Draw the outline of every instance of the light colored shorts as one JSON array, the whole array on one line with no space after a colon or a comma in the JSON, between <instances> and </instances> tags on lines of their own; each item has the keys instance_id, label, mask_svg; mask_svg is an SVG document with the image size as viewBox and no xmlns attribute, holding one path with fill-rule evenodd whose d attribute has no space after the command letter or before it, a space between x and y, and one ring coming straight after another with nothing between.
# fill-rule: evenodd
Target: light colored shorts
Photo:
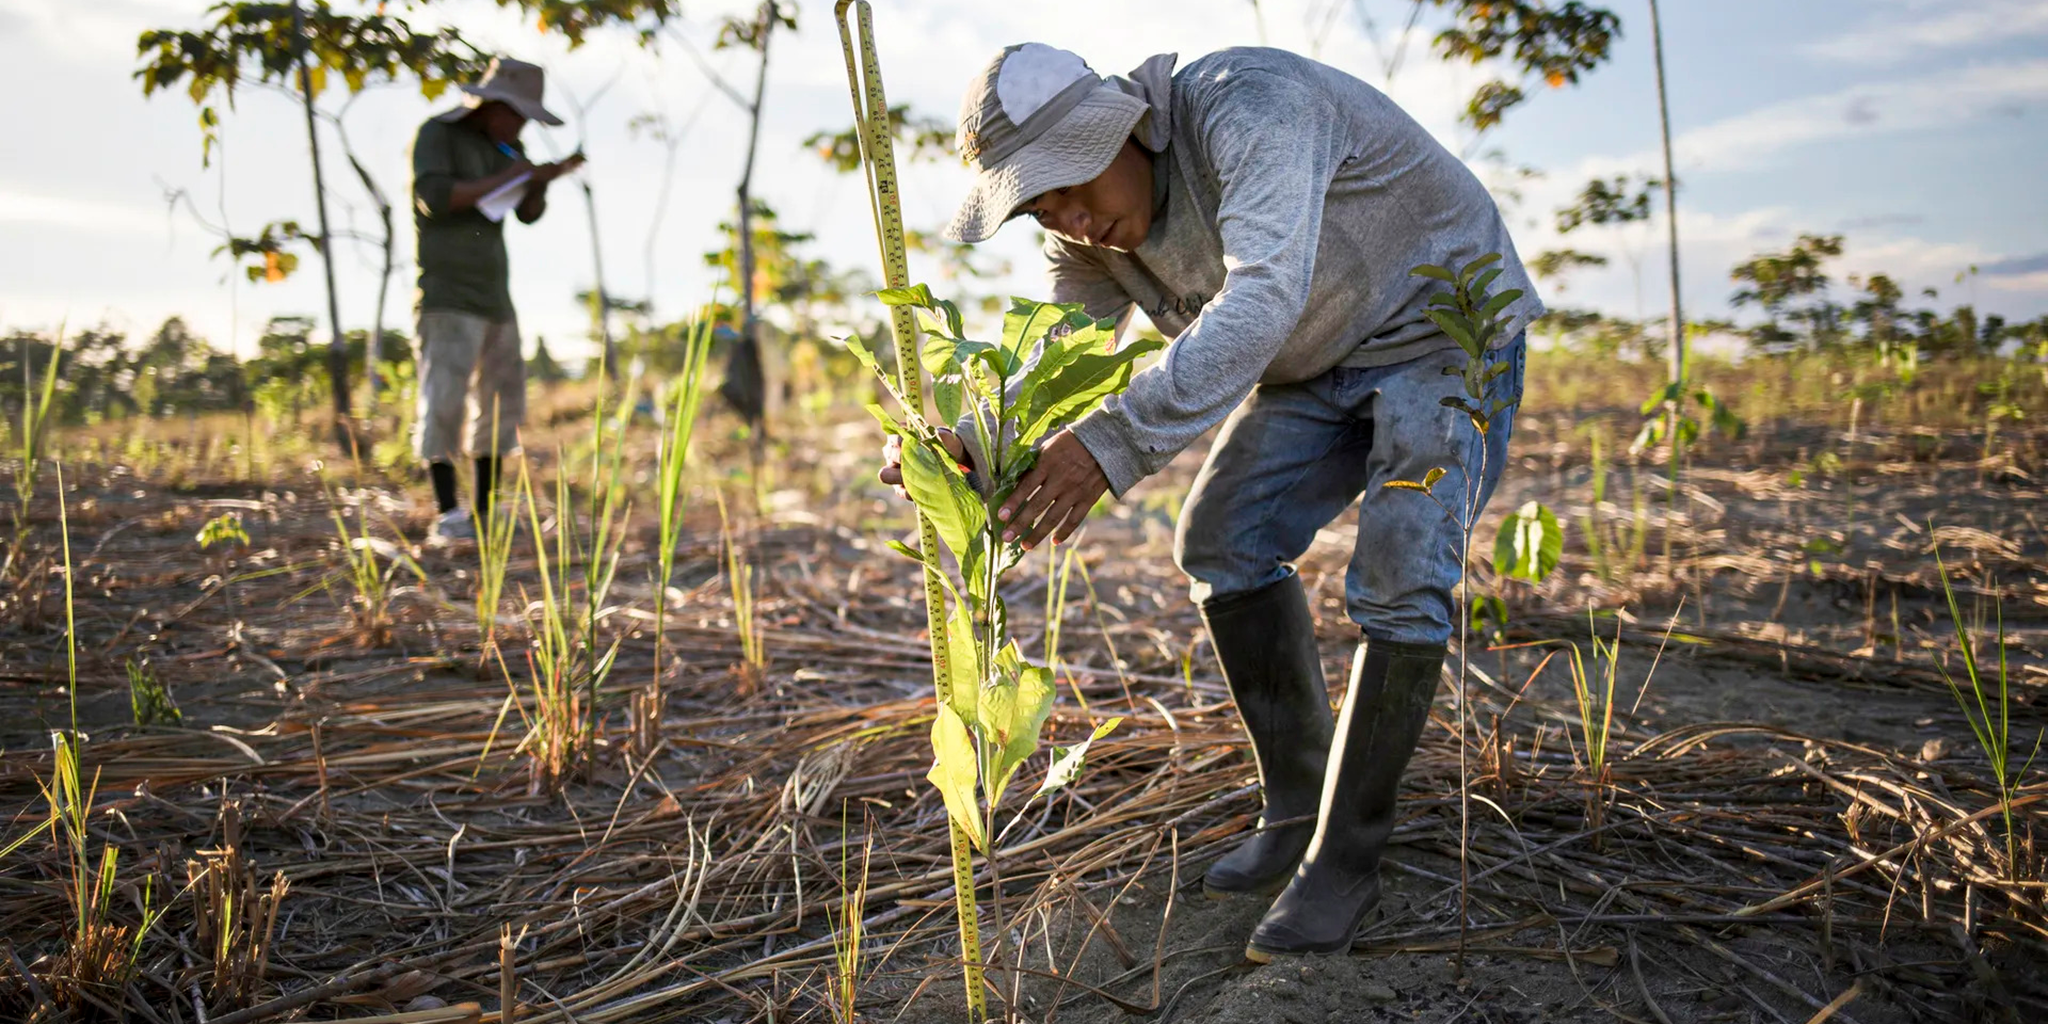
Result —
<instances>
[{"instance_id":1,"label":"light colored shorts","mask_svg":"<svg viewBox=\"0 0 2048 1024\"><path fill-rule=\"evenodd\" d=\"M453 461L461 456L507 456L519 449L519 430L525 414L525 371L517 319L495 320L464 312L433 310L418 315L415 348L417 375L415 451L425 461ZM466 450L459 440L466 434Z\"/></svg>"}]
</instances>

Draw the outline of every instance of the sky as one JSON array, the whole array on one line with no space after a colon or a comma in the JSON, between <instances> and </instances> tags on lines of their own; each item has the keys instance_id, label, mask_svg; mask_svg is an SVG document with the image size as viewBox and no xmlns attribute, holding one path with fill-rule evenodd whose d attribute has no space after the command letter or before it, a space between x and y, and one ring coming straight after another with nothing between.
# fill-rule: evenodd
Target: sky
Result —
<instances>
[{"instance_id":1,"label":"sky","mask_svg":"<svg viewBox=\"0 0 2048 1024\"><path fill-rule=\"evenodd\" d=\"M1847 236L1836 277L1886 271L1909 287L2019 320L2048 310L2048 10L2045 0L1663 0L1664 34L1680 201L1682 291L1688 318L1729 318L1730 266L1810 232ZM105 325L141 336L176 314L217 347L247 356L270 316L325 314L317 259L284 283L252 284L219 256L211 223L251 235L269 220L315 221L304 121L291 96L259 87L239 90L211 167L203 167L196 107L180 89L145 99L134 76L136 35L149 28L200 28L211 0L0 0L0 93L11 97L0 162L0 331ZM1488 180L1515 187L1503 207L1524 256L1562 245L1611 257L1610 265L1544 288L1547 302L1629 316L1660 316L1669 304L1663 222L1556 236L1553 213L1596 175L1662 175L1651 37L1644 0L1600 0L1623 19L1612 59L1573 88L1541 89L1480 140L1456 122L1465 97L1494 70L1440 63L1418 33L1391 80L1380 57L1396 47L1408 0L934 0L875 0L874 19L890 100L951 121L964 83L1004 44L1033 39L1076 50L1101 74L1123 73L1154 53L1178 52L1183 62L1223 46L1269 44L1317 57L1381 87ZM710 84L704 66L744 88L753 82L753 54L710 49L719 16L752 6L701 0L650 49L616 33L575 49L486 0L443 0L409 16L422 27L450 23L482 47L545 65L550 106L571 122L562 129L527 128L528 150L543 155L585 147L609 291L679 317L709 297L713 276L702 260L731 211L745 149L745 112ZM850 124L850 104L830 0L801 0L798 31L774 38L754 192L781 211L785 228L815 233L809 252L841 267L876 268L872 225L859 177L838 175L800 145L809 134ZM579 189L556 186L539 225L508 225L515 299L527 341L545 335L557 355L578 352L589 323L573 296L594 281L592 233ZM408 150L419 121L446 106L399 85L365 91L345 114L350 140L382 187L403 202L409 186ZM966 186L965 171L952 163L907 166L902 183L907 226L936 231ZM379 254L358 244L336 261L346 329L368 327L377 288ZM972 291L1043 292L1031 226L1017 223L986 246L1014 270ZM325 166L336 230L374 231L375 213L327 135ZM400 211L401 256L386 323L410 329L412 285L410 218ZM666 152L632 121L659 115L682 133L662 210ZM913 278L937 275L914 258ZM935 279L941 294L968 288Z\"/></svg>"}]
</instances>

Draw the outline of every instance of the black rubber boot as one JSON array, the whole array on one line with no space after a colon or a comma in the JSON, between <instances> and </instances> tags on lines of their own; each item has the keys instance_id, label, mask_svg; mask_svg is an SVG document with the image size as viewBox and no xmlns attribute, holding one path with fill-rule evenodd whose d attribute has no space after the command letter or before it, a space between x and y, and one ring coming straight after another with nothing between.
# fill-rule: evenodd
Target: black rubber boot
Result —
<instances>
[{"instance_id":1,"label":"black rubber boot","mask_svg":"<svg viewBox=\"0 0 2048 1024\"><path fill-rule=\"evenodd\" d=\"M1396 799L1400 779L1424 729L1446 654L1446 645L1421 645L1369 640L1359 651L1338 726L1316 832L1300 868L1252 934L1246 956L1262 963L1276 955L1347 951L1360 925L1381 901L1379 863L1394 824Z\"/></svg>"},{"instance_id":2,"label":"black rubber boot","mask_svg":"<svg viewBox=\"0 0 2048 1024\"><path fill-rule=\"evenodd\" d=\"M1210 866L1204 877L1204 890L1213 897L1244 893L1273 894L1288 882L1312 838L1334 723L1308 603L1298 577L1292 575L1254 591L1225 595L1203 602L1202 613L1257 762L1264 803L1258 831Z\"/></svg>"}]
</instances>

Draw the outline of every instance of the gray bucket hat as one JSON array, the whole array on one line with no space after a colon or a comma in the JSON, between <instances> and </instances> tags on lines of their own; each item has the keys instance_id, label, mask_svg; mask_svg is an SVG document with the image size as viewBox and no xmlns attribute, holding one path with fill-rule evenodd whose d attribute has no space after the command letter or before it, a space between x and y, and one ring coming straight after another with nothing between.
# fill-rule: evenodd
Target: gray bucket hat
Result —
<instances>
[{"instance_id":1,"label":"gray bucket hat","mask_svg":"<svg viewBox=\"0 0 2048 1024\"><path fill-rule=\"evenodd\" d=\"M1038 42L1008 46L973 80L963 100L956 143L964 163L974 171L974 183L944 233L955 240L975 244L993 235L1021 204L1049 191L1085 183L1104 173L1149 107L1146 101L1115 86L1093 72L1079 55Z\"/></svg>"},{"instance_id":2,"label":"gray bucket hat","mask_svg":"<svg viewBox=\"0 0 2048 1024\"><path fill-rule=\"evenodd\" d=\"M458 120L487 102L496 101L504 103L527 119L549 126L560 126L565 122L543 106L544 72L539 66L523 61L503 57L494 58L478 83L458 86L465 94L461 106L438 116L447 121Z\"/></svg>"}]
</instances>

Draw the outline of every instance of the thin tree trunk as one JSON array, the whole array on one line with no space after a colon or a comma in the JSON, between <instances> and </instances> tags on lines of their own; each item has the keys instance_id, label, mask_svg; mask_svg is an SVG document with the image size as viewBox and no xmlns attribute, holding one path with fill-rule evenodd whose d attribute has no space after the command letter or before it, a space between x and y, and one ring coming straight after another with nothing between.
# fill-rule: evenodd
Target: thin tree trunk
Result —
<instances>
[{"instance_id":1,"label":"thin tree trunk","mask_svg":"<svg viewBox=\"0 0 2048 1024\"><path fill-rule=\"evenodd\" d=\"M584 198L590 229L592 247L596 293L594 308L601 344L601 369L606 380L616 377L615 345L609 322L610 299L603 268L598 219L594 199L594 191L586 175L579 183Z\"/></svg>"},{"instance_id":2,"label":"thin tree trunk","mask_svg":"<svg viewBox=\"0 0 2048 1024\"><path fill-rule=\"evenodd\" d=\"M319 245L324 268L331 336L327 361L332 389L335 437L337 444L345 448L351 447L353 434L349 424L350 404L346 347L338 306L338 292L335 279L333 241L329 224L311 77L306 61L304 13L298 0L292 0L295 56L311 155L320 238Z\"/></svg>"},{"instance_id":3,"label":"thin tree trunk","mask_svg":"<svg viewBox=\"0 0 2048 1024\"><path fill-rule=\"evenodd\" d=\"M1675 195L1676 188L1660 18L1657 0L1647 0L1652 25L1653 47L1660 116L1669 250L1670 302L1669 372L1672 389L1666 405L1667 471L1670 488L1667 503L1668 512L1664 540L1666 570L1673 567L1673 533L1675 529L1685 448L1680 432L1681 410L1688 389L1685 327L1680 290L1680 259ZM1704 606L1696 605L1704 617Z\"/></svg>"},{"instance_id":4,"label":"thin tree trunk","mask_svg":"<svg viewBox=\"0 0 2048 1024\"><path fill-rule=\"evenodd\" d=\"M750 115L749 141L742 175L737 189L739 262L737 287L741 298L742 321L739 339L728 362L727 379L720 391L748 423L761 427L765 412L766 386L753 293L755 264L751 226L751 178L756 158L770 52L769 47L777 16L773 0L765 0L758 11L760 60Z\"/></svg>"},{"instance_id":5,"label":"thin tree trunk","mask_svg":"<svg viewBox=\"0 0 2048 1024\"><path fill-rule=\"evenodd\" d=\"M382 250L383 262L371 333L368 338L366 360L373 398L384 391L384 381L377 371L384 360L384 340L383 326L388 299L389 283L395 271L395 240L393 207L353 151L344 131L340 135L344 153L365 189L377 206L382 228Z\"/></svg>"},{"instance_id":6,"label":"thin tree trunk","mask_svg":"<svg viewBox=\"0 0 2048 1024\"><path fill-rule=\"evenodd\" d=\"M1669 254L1670 298L1670 339L1669 360L1671 380L1683 383L1687 375L1686 344L1680 289L1679 238L1675 196L1676 184L1660 22L1657 0L1648 0L1652 25L1663 154Z\"/></svg>"}]
</instances>

